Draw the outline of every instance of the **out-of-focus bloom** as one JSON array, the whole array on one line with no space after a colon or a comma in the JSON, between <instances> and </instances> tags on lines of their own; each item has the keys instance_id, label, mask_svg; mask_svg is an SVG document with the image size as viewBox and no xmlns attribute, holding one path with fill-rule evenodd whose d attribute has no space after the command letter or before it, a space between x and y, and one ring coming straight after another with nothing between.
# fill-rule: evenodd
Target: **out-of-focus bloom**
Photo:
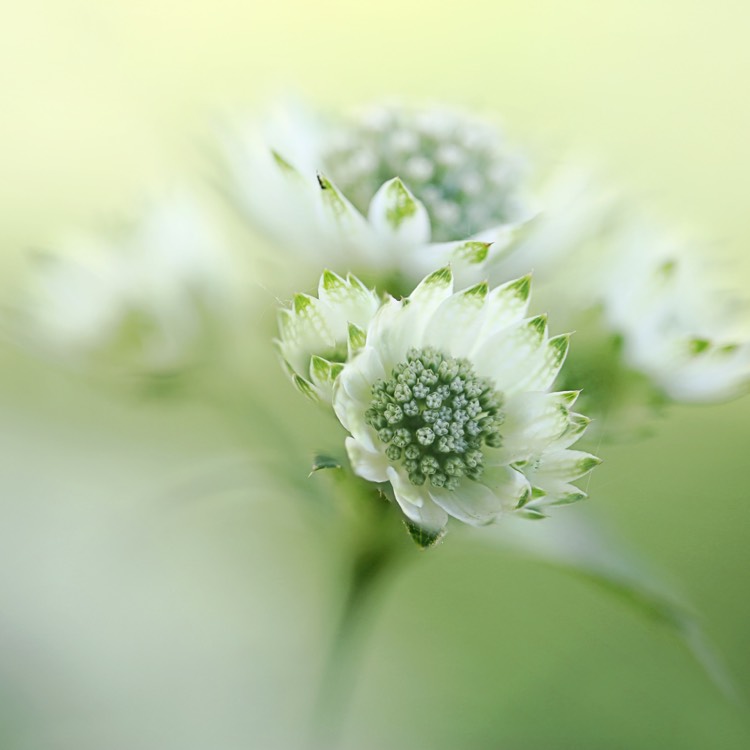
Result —
<instances>
[{"instance_id":1,"label":"out-of-focus bloom","mask_svg":"<svg viewBox=\"0 0 750 750\"><path fill-rule=\"evenodd\" d=\"M506 279L509 275L534 269L538 302L557 320L579 331L579 345L563 369L562 379L583 389L588 411L608 415L611 430L630 429L647 416L648 407L670 401L691 402L724 400L745 392L750 382L750 332L746 315L743 321L736 298L722 289L717 258L702 258L691 243L637 215L637 209L581 168L561 170L541 193L542 208L503 255L485 268L491 279Z\"/></svg>"},{"instance_id":2,"label":"out-of-focus bloom","mask_svg":"<svg viewBox=\"0 0 750 750\"><path fill-rule=\"evenodd\" d=\"M717 274L706 259L698 258L691 247L674 235L646 224L630 223L613 238L611 254L602 272L602 310L606 326L621 338L622 359L627 366L646 375L669 399L685 402L715 401L735 397L750 387L750 329L742 330L734 297L719 288L712 280Z\"/></svg>"},{"instance_id":3,"label":"out-of-focus bloom","mask_svg":"<svg viewBox=\"0 0 750 750\"><path fill-rule=\"evenodd\" d=\"M396 107L375 108L358 119L328 119L295 106L279 111L262 126L237 128L224 139L225 160L235 197L253 223L304 264L350 270L369 280L380 281L400 275L410 289L420 277L449 261L459 275L504 250L515 226L530 214L522 192L522 170L518 156L510 152L496 129L469 117L443 109L410 110ZM467 245L464 236L475 240Z\"/></svg>"},{"instance_id":4,"label":"out-of-focus bloom","mask_svg":"<svg viewBox=\"0 0 750 750\"><path fill-rule=\"evenodd\" d=\"M235 274L225 241L200 199L187 191L174 193L151 205L135 225L112 235L75 237L63 242L55 253L38 255L16 321L19 336L28 344L76 365L86 364L141 375L170 375L198 363L212 352L213 336L225 326L235 299Z\"/></svg>"},{"instance_id":5,"label":"out-of-focus bloom","mask_svg":"<svg viewBox=\"0 0 750 750\"><path fill-rule=\"evenodd\" d=\"M546 506L570 503L586 495L571 482L587 473L599 462L593 455L568 449L582 434L590 420L570 411L578 392L548 392L565 358L569 341L568 335L548 337L546 316L526 317L531 279L524 277L491 290L484 282L454 294L452 272L447 267L426 277L406 300L388 298L373 318L362 349L345 365L334 386L333 405L337 416L350 435L345 442L353 471L370 482L389 483L394 497L419 539L433 541L441 535L449 515L472 525L488 524L507 512L540 518Z\"/></svg>"},{"instance_id":6,"label":"out-of-focus bloom","mask_svg":"<svg viewBox=\"0 0 750 750\"><path fill-rule=\"evenodd\" d=\"M317 298L304 294L296 294L291 305L279 311L279 338L276 343L286 370L296 387L305 395L330 403L332 386L348 357L364 342L366 330L380 304L379 296L351 274L345 279L328 270L320 278Z\"/></svg>"}]
</instances>

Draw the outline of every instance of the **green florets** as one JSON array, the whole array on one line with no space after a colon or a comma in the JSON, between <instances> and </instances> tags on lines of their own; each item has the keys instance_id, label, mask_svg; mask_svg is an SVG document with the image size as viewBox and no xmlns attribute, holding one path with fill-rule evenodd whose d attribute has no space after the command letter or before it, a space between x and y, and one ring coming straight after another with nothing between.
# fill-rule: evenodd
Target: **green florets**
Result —
<instances>
[{"instance_id":1,"label":"green florets","mask_svg":"<svg viewBox=\"0 0 750 750\"><path fill-rule=\"evenodd\" d=\"M433 486L456 490L462 477L478 481L484 469L483 446L499 447L501 443L501 401L490 380L478 377L468 360L447 357L430 347L409 350L406 361L395 366L388 380L380 380L372 386L372 401L365 415L367 424L375 429L380 440L387 445L385 453L391 462L403 464L413 485L423 485L428 478Z\"/></svg>"},{"instance_id":2,"label":"green florets","mask_svg":"<svg viewBox=\"0 0 750 750\"><path fill-rule=\"evenodd\" d=\"M466 236L499 223L515 220L519 211L520 160L508 152L495 130L484 124L440 110L411 113L393 108L375 111L361 122L342 129L332 137L325 159L326 167L335 182L358 209L366 214L370 200L381 185L394 177L399 177L425 206L429 213L434 239L439 242Z\"/></svg>"}]
</instances>

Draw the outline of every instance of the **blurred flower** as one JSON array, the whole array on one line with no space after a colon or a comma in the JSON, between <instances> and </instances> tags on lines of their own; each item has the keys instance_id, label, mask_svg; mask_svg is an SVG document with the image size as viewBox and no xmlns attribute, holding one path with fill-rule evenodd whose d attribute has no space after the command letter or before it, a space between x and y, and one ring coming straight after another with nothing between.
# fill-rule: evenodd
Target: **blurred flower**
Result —
<instances>
[{"instance_id":1,"label":"blurred flower","mask_svg":"<svg viewBox=\"0 0 750 750\"><path fill-rule=\"evenodd\" d=\"M30 282L20 306L17 329L26 343L70 362L152 376L172 375L209 357L214 337L225 325L237 296L232 289L237 275L228 254L226 241L196 194L177 191L149 207L134 226L111 236L79 236L62 243L55 254L37 254Z\"/></svg>"},{"instance_id":2,"label":"blurred flower","mask_svg":"<svg viewBox=\"0 0 750 750\"><path fill-rule=\"evenodd\" d=\"M364 342L366 329L380 304L377 294L370 290L351 274L346 279L326 270L320 278L317 298L304 294L296 294L290 307L279 310L279 338L276 343L286 370L299 390L306 395L330 403L332 385L347 359Z\"/></svg>"},{"instance_id":3,"label":"blurred flower","mask_svg":"<svg viewBox=\"0 0 750 750\"><path fill-rule=\"evenodd\" d=\"M417 110L394 107L375 108L358 119L337 118L329 121L298 106L279 110L262 125L238 127L224 139L225 160L235 197L252 222L276 241L286 252L293 251L305 264L351 270L367 280L378 283L399 276L410 290L423 275L450 261L456 273L468 272L505 248L516 224L528 218L529 210L523 196L521 159L509 150L496 129L469 116L438 108ZM470 235L475 242L467 243L461 239Z\"/></svg>"},{"instance_id":4,"label":"blurred flower","mask_svg":"<svg viewBox=\"0 0 750 750\"><path fill-rule=\"evenodd\" d=\"M723 400L745 393L750 383L750 329L736 297L728 293L720 279L721 266L716 257L700 257L694 246L674 232L639 217L626 201L581 168L565 168L555 175L541 193L542 211L520 233L504 255L484 269L495 281L534 268L538 300L558 321L579 331L576 349L563 368L562 381L583 388L586 411L607 415L608 430L630 430L646 419L650 410L668 401L690 402Z\"/></svg>"},{"instance_id":5,"label":"blurred flower","mask_svg":"<svg viewBox=\"0 0 750 750\"><path fill-rule=\"evenodd\" d=\"M603 270L602 309L606 326L620 336L623 363L644 374L670 399L686 402L715 401L733 397L747 391L750 384L750 342L747 327L743 332L737 312L737 300L711 283L717 272L707 260L697 257L691 248L674 235L644 223L630 222L613 238L610 256Z\"/></svg>"},{"instance_id":6,"label":"blurred flower","mask_svg":"<svg viewBox=\"0 0 750 750\"><path fill-rule=\"evenodd\" d=\"M548 393L568 351L568 335L548 337L545 316L526 318L531 279L523 277L489 291L485 282L454 294L452 272L447 267L426 277L406 300L388 299L372 319L363 349L344 367L334 386L333 409L351 436L345 441L353 472L372 482L390 483L394 497L417 535L432 542L442 533L449 515L472 525L494 522L503 513L514 512L530 517L542 517L544 506L570 503L586 495L570 483L590 471L599 461L589 454L568 449L582 434L590 420L570 411L578 392Z\"/></svg>"}]
</instances>

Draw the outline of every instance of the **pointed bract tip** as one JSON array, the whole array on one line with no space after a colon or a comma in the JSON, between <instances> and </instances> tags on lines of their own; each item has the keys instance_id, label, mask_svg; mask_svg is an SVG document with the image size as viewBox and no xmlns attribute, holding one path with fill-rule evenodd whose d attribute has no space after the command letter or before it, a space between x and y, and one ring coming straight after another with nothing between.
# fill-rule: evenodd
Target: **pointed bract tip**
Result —
<instances>
[{"instance_id":1,"label":"pointed bract tip","mask_svg":"<svg viewBox=\"0 0 750 750\"><path fill-rule=\"evenodd\" d=\"M325 268L321 276L319 287L326 290L331 290L345 286L346 286L346 281L336 273Z\"/></svg>"},{"instance_id":2,"label":"pointed bract tip","mask_svg":"<svg viewBox=\"0 0 750 750\"><path fill-rule=\"evenodd\" d=\"M404 523L411 537L416 544L423 549L426 549L434 546L445 536L445 529L432 530L421 527L409 520L405 518Z\"/></svg>"},{"instance_id":3,"label":"pointed bract tip","mask_svg":"<svg viewBox=\"0 0 750 750\"><path fill-rule=\"evenodd\" d=\"M521 300L525 300L529 298L531 290L532 274L530 273L517 279L509 284L509 288L513 290Z\"/></svg>"}]
</instances>

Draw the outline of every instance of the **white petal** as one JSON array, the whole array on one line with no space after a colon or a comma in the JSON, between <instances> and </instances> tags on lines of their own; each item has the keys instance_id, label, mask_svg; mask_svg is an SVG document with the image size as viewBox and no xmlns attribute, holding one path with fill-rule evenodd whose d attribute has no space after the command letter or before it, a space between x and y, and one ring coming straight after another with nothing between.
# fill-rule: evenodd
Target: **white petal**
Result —
<instances>
[{"instance_id":1,"label":"white petal","mask_svg":"<svg viewBox=\"0 0 750 750\"><path fill-rule=\"evenodd\" d=\"M509 395L522 390L530 390L523 385L529 372L537 367L546 332L546 323L542 317L521 321L521 323L501 330L489 338L474 355L473 360L478 373L492 379L496 385L497 389Z\"/></svg>"},{"instance_id":2,"label":"white petal","mask_svg":"<svg viewBox=\"0 0 750 750\"><path fill-rule=\"evenodd\" d=\"M383 482L388 481L387 469L390 465L385 455L379 451L371 450L368 446L364 445L352 437L348 437L345 442L348 456L355 474L369 481L376 482Z\"/></svg>"},{"instance_id":3,"label":"white petal","mask_svg":"<svg viewBox=\"0 0 750 750\"><path fill-rule=\"evenodd\" d=\"M393 467L389 467L387 471L388 477L393 487L395 497L404 514L413 522L425 529L432 531L437 531L443 529L447 523L448 518L444 510L434 503L424 486L416 486L400 475Z\"/></svg>"},{"instance_id":4,"label":"white petal","mask_svg":"<svg viewBox=\"0 0 750 750\"><path fill-rule=\"evenodd\" d=\"M281 332L280 346L285 357L296 370L301 373L306 373L310 354L314 352L324 352L335 347L335 337L329 326L322 309L322 304L318 299L302 294L297 294L294 298L292 310L288 313L282 312L279 317Z\"/></svg>"},{"instance_id":5,"label":"white petal","mask_svg":"<svg viewBox=\"0 0 750 750\"><path fill-rule=\"evenodd\" d=\"M333 387L332 404L337 417L346 430L371 451L376 449L376 436L372 428L366 424L365 413L370 404L372 384L385 375L377 352L371 349L365 349L346 365L336 380Z\"/></svg>"},{"instance_id":6,"label":"white petal","mask_svg":"<svg viewBox=\"0 0 750 750\"><path fill-rule=\"evenodd\" d=\"M368 346L363 349L353 360L346 364L338 379L341 390L345 392L348 398L355 401L365 409L369 406L372 395L372 387L376 381L386 376L378 350Z\"/></svg>"},{"instance_id":7,"label":"white petal","mask_svg":"<svg viewBox=\"0 0 750 750\"><path fill-rule=\"evenodd\" d=\"M591 471L595 467L601 463L600 459L588 453L574 450L561 450L543 454L535 464L533 470L526 473L532 483L544 486L544 480L560 480L565 482L577 479Z\"/></svg>"},{"instance_id":8,"label":"white petal","mask_svg":"<svg viewBox=\"0 0 750 750\"><path fill-rule=\"evenodd\" d=\"M504 511L512 511L527 501L531 494L531 488L527 479L522 473L508 466L486 466L480 481L490 489L497 497L501 506Z\"/></svg>"},{"instance_id":9,"label":"white petal","mask_svg":"<svg viewBox=\"0 0 750 750\"><path fill-rule=\"evenodd\" d=\"M383 184L372 199L367 216L377 233L388 239L395 239L399 242L411 246L418 246L428 242L430 235L430 224L428 212L404 185L399 178L394 178Z\"/></svg>"},{"instance_id":10,"label":"white petal","mask_svg":"<svg viewBox=\"0 0 750 750\"><path fill-rule=\"evenodd\" d=\"M503 499L483 484L466 479L457 490L453 491L431 487L429 493L433 500L450 515L463 522L473 525L485 525L494 521L504 508Z\"/></svg>"},{"instance_id":11,"label":"white petal","mask_svg":"<svg viewBox=\"0 0 750 750\"><path fill-rule=\"evenodd\" d=\"M405 313L403 301L388 298L374 316L368 329L366 347L375 349L379 354L382 362L388 373L398 363L404 360L408 349L422 338L416 339L414 329L406 324L407 318Z\"/></svg>"},{"instance_id":12,"label":"white petal","mask_svg":"<svg viewBox=\"0 0 750 750\"><path fill-rule=\"evenodd\" d=\"M487 451L487 457L489 461L508 463L529 458L540 453L556 440L560 440L569 429L570 417L568 410L569 399L564 395L554 393L526 392L509 397L503 406L504 421L501 429L503 436L503 446L496 451Z\"/></svg>"},{"instance_id":13,"label":"white petal","mask_svg":"<svg viewBox=\"0 0 750 750\"><path fill-rule=\"evenodd\" d=\"M334 332L337 340L343 340L347 338L348 324L351 322L362 328L366 328L379 306L379 297L352 275L346 280L331 271L325 270L319 282L318 295L322 303L321 310L325 317L329 328Z\"/></svg>"},{"instance_id":14,"label":"white petal","mask_svg":"<svg viewBox=\"0 0 750 750\"><path fill-rule=\"evenodd\" d=\"M438 243L432 243L416 246L401 259L404 270L408 275L422 277L436 268L450 265L456 278L466 285L477 283L483 279L485 261L489 254L490 243L469 240Z\"/></svg>"},{"instance_id":15,"label":"white petal","mask_svg":"<svg viewBox=\"0 0 750 750\"><path fill-rule=\"evenodd\" d=\"M406 300L399 301L389 298L380 308L369 326L367 343L380 351L383 363L388 371L398 363L404 361L409 347L422 347L424 333L434 313L442 303L451 296L453 288L453 277L449 268L442 268L426 277Z\"/></svg>"},{"instance_id":16,"label":"white petal","mask_svg":"<svg viewBox=\"0 0 750 750\"><path fill-rule=\"evenodd\" d=\"M402 314L399 324L405 327L408 332L408 346L422 346L425 331L430 323L433 315L443 302L450 298L453 293L453 276L450 268L446 267L434 272L424 279L420 283L408 298L404 300Z\"/></svg>"},{"instance_id":17,"label":"white petal","mask_svg":"<svg viewBox=\"0 0 750 750\"><path fill-rule=\"evenodd\" d=\"M527 371L524 378L517 384L517 388L532 391L549 389L556 378L566 358L569 348L570 334L562 334L549 339L545 343L541 355Z\"/></svg>"},{"instance_id":18,"label":"white petal","mask_svg":"<svg viewBox=\"0 0 750 750\"><path fill-rule=\"evenodd\" d=\"M451 296L440 305L434 313L425 331L423 342L451 355L458 357L467 357L473 348L483 321L488 290L485 282Z\"/></svg>"},{"instance_id":19,"label":"white petal","mask_svg":"<svg viewBox=\"0 0 750 750\"><path fill-rule=\"evenodd\" d=\"M487 302L484 324L476 341L476 351L497 332L504 328L520 322L526 314L529 302L531 282L531 277L527 275L494 288L490 293Z\"/></svg>"}]
</instances>

